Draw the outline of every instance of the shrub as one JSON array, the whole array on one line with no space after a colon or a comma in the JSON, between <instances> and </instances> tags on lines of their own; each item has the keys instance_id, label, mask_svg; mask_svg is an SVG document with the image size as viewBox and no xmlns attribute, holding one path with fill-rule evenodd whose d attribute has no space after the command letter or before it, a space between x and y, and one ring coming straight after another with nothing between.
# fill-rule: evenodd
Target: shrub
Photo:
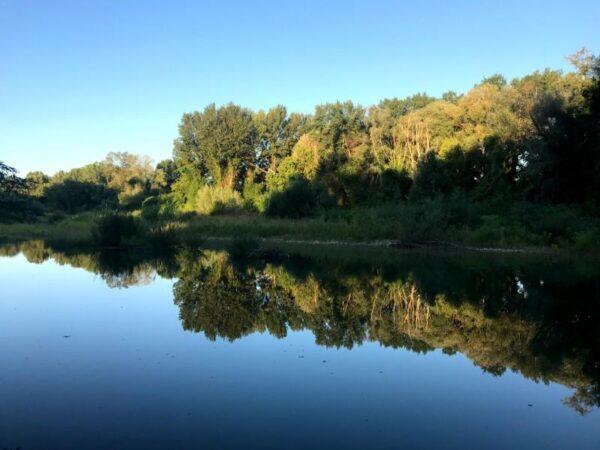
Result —
<instances>
[{"instance_id":1,"label":"shrub","mask_svg":"<svg viewBox=\"0 0 600 450\"><path fill-rule=\"evenodd\" d=\"M195 209L197 192L202 186L199 179L193 175L189 170L184 170L177 181L172 186L171 196L175 205L177 206L177 209L183 212L193 212Z\"/></svg>"},{"instance_id":2,"label":"shrub","mask_svg":"<svg viewBox=\"0 0 600 450\"><path fill-rule=\"evenodd\" d=\"M265 212L268 216L292 218L297 219L313 215L318 207L323 203L324 192L320 189L312 185L305 178L296 178L283 192L274 192L269 199L267 205Z\"/></svg>"},{"instance_id":3,"label":"shrub","mask_svg":"<svg viewBox=\"0 0 600 450\"><path fill-rule=\"evenodd\" d=\"M505 218L497 215L485 215L481 217L481 225L472 231L470 238L473 242L479 244L502 245L537 245L541 243L542 237L533 234L525 228L522 224L511 222Z\"/></svg>"},{"instance_id":4,"label":"shrub","mask_svg":"<svg viewBox=\"0 0 600 450\"><path fill-rule=\"evenodd\" d=\"M448 239L450 230L472 225L477 221L478 215L476 205L469 203L463 194L457 192L449 196L439 196L416 202L409 202L401 211L399 218L400 236L405 239L425 240Z\"/></svg>"},{"instance_id":5,"label":"shrub","mask_svg":"<svg viewBox=\"0 0 600 450\"><path fill-rule=\"evenodd\" d=\"M118 247L122 245L126 239L131 238L140 233L140 227L138 221L132 216L120 213L108 213L99 217L94 224L93 233L94 238L97 244L101 246L112 247Z\"/></svg>"},{"instance_id":6,"label":"shrub","mask_svg":"<svg viewBox=\"0 0 600 450\"><path fill-rule=\"evenodd\" d=\"M444 165L434 152L429 152L419 161L413 183L410 192L410 198L414 200L419 200L427 198L431 198L448 193L452 186Z\"/></svg>"},{"instance_id":7,"label":"shrub","mask_svg":"<svg viewBox=\"0 0 600 450\"><path fill-rule=\"evenodd\" d=\"M145 240L155 251L162 250L167 248L172 247L178 244L175 228L168 226L154 226L147 229L145 236Z\"/></svg>"},{"instance_id":8,"label":"shrub","mask_svg":"<svg viewBox=\"0 0 600 450\"><path fill-rule=\"evenodd\" d=\"M69 179L62 182L51 185L45 190L46 202L50 207L71 213L81 211L93 209L103 205L116 205L117 201L117 194L115 190L107 188L101 185Z\"/></svg>"},{"instance_id":9,"label":"shrub","mask_svg":"<svg viewBox=\"0 0 600 450\"><path fill-rule=\"evenodd\" d=\"M512 206L511 214L515 221L521 222L533 232L537 234L542 234L548 236L554 244L564 238L568 238L578 232L589 230L593 225L592 221L588 218L582 215L578 209L572 206L560 205L539 205L528 203L519 203Z\"/></svg>"},{"instance_id":10,"label":"shrub","mask_svg":"<svg viewBox=\"0 0 600 450\"><path fill-rule=\"evenodd\" d=\"M41 215L45 212L44 206L38 201L30 197L19 195L8 195L0 194L0 223L21 222L34 222L38 220Z\"/></svg>"},{"instance_id":11,"label":"shrub","mask_svg":"<svg viewBox=\"0 0 600 450\"><path fill-rule=\"evenodd\" d=\"M263 213L266 207L266 203L268 199L268 195L264 191L263 186L249 177L245 180L243 192L244 204L246 208L252 211L257 211Z\"/></svg>"},{"instance_id":12,"label":"shrub","mask_svg":"<svg viewBox=\"0 0 600 450\"><path fill-rule=\"evenodd\" d=\"M267 190L272 191L283 191L293 178L300 176L300 172L296 162L290 157L285 157L279 164L275 171L269 171L266 177Z\"/></svg>"},{"instance_id":13,"label":"shrub","mask_svg":"<svg viewBox=\"0 0 600 450\"><path fill-rule=\"evenodd\" d=\"M158 197L152 196L147 198L142 202L141 209L141 215L144 219L149 220L154 220L158 219L160 212L160 205Z\"/></svg>"},{"instance_id":14,"label":"shrub","mask_svg":"<svg viewBox=\"0 0 600 450\"><path fill-rule=\"evenodd\" d=\"M382 172L379 181L379 185L376 194L383 200L401 200L406 199L412 185L412 180L410 179L405 171L398 171L387 169Z\"/></svg>"},{"instance_id":15,"label":"shrub","mask_svg":"<svg viewBox=\"0 0 600 450\"><path fill-rule=\"evenodd\" d=\"M162 195L160 196L152 196L145 199L141 206L141 214L144 219L152 221L162 218L168 218L174 215L176 208L172 196L166 195Z\"/></svg>"},{"instance_id":16,"label":"shrub","mask_svg":"<svg viewBox=\"0 0 600 450\"><path fill-rule=\"evenodd\" d=\"M195 202L195 211L201 214L206 215L233 212L238 211L243 208L243 200L240 194L232 188L227 187L223 188L216 186L203 185L197 192Z\"/></svg>"}]
</instances>

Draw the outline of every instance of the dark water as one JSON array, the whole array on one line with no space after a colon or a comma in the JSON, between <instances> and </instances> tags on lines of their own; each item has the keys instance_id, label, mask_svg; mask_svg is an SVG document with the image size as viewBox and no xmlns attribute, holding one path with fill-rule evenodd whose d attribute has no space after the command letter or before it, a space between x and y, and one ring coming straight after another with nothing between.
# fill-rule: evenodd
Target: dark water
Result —
<instances>
[{"instance_id":1,"label":"dark water","mask_svg":"<svg viewBox=\"0 0 600 450\"><path fill-rule=\"evenodd\" d=\"M365 449L370 448L551 448L600 449L600 270L593 262L540 258L404 253L370 249L304 251L302 255L287 254L270 261L235 259L222 250L181 250L160 257L130 253L96 253L52 250L39 242L3 247L0 262L0 448L44 449L323 448Z\"/></svg>"}]
</instances>

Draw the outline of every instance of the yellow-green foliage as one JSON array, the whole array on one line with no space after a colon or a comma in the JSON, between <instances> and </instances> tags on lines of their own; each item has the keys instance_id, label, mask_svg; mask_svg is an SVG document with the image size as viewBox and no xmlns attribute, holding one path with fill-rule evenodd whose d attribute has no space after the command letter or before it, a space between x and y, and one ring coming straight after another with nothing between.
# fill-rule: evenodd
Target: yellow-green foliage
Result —
<instances>
[{"instance_id":1,"label":"yellow-green foliage","mask_svg":"<svg viewBox=\"0 0 600 450\"><path fill-rule=\"evenodd\" d=\"M316 177L323 155L318 142L315 137L309 134L306 134L301 137L294 147L291 155L283 159L279 165L276 171L272 172L267 175L267 183L269 191L281 191L288 185L290 180L297 176L302 176L308 180L312 180Z\"/></svg>"},{"instance_id":2,"label":"yellow-green foliage","mask_svg":"<svg viewBox=\"0 0 600 450\"><path fill-rule=\"evenodd\" d=\"M267 202L269 197L268 193L264 191L264 185L255 181L252 173L250 175L246 177L243 190L243 197L245 206L250 210L254 210L261 213L265 211Z\"/></svg>"},{"instance_id":3,"label":"yellow-green foliage","mask_svg":"<svg viewBox=\"0 0 600 450\"><path fill-rule=\"evenodd\" d=\"M204 185L198 190L195 199L195 211L203 215L207 215L239 209L243 208L243 200L241 195L236 191L229 187L223 187Z\"/></svg>"}]
</instances>

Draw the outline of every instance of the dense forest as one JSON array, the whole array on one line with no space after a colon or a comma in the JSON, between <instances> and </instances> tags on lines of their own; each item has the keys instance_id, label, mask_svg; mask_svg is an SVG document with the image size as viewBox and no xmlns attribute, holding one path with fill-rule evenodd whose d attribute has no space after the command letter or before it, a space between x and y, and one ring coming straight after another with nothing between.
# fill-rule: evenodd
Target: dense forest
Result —
<instances>
[{"instance_id":1,"label":"dense forest","mask_svg":"<svg viewBox=\"0 0 600 450\"><path fill-rule=\"evenodd\" d=\"M232 103L183 114L171 158L154 165L148 158L126 153L110 153L105 160L50 176L38 171L21 178L7 160L0 164L0 222L52 224L82 212L116 210L150 221L217 215L298 219L319 217L330 223L356 223L361 227L374 226L369 217L387 221L391 230L381 237L448 238L463 236L460 230L470 230L468 235L484 242L551 244L566 242L584 247L600 245L600 59L583 49L569 58L575 70L568 72L546 69L509 81L499 74L487 77L463 95L448 91L439 98L420 93L403 99L391 98L365 109L349 101L318 105L312 115L290 113L283 105L256 112Z\"/></svg>"}]
</instances>

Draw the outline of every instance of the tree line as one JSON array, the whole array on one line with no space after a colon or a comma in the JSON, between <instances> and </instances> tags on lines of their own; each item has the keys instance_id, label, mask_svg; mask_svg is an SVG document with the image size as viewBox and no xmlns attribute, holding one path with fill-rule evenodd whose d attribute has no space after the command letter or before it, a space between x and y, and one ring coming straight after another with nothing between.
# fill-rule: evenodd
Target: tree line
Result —
<instances>
[{"instance_id":1,"label":"tree line","mask_svg":"<svg viewBox=\"0 0 600 450\"><path fill-rule=\"evenodd\" d=\"M538 71L509 82L501 75L488 76L463 95L449 91L438 98L421 93L401 99L386 99L366 109L349 101L317 105L313 114L290 113L283 105L256 112L235 104L209 105L202 110L183 114L171 158L153 167L147 158L125 153L111 153L105 160L51 176L36 171L20 179L9 165L0 165L0 210L3 220L33 220L51 211L70 213L104 207L141 210L149 216L187 212L214 214L239 211L253 211L272 216L300 218L333 208L422 201L434 198L459 197L470 203L502 205L521 201L546 204L577 204L596 216L600 191L600 61L584 49L569 57L576 70L565 73L555 70Z\"/></svg>"}]
</instances>

